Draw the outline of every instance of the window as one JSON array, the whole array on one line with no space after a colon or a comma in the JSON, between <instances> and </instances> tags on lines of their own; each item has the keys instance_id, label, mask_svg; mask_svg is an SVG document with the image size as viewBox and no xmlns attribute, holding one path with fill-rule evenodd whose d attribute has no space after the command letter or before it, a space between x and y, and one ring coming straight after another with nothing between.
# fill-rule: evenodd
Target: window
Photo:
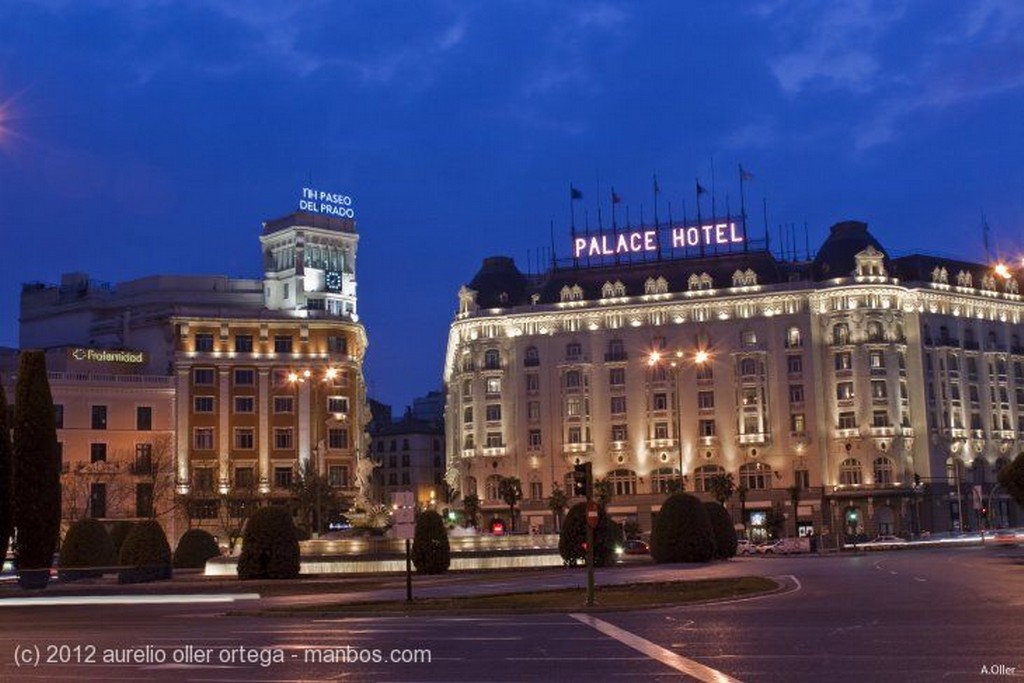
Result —
<instances>
[{"instance_id":1,"label":"window","mask_svg":"<svg viewBox=\"0 0 1024 683\"><path fill-rule=\"evenodd\" d=\"M531 481L529 487L529 496L531 500L543 500L543 486L542 482L536 481Z\"/></svg>"},{"instance_id":2,"label":"window","mask_svg":"<svg viewBox=\"0 0 1024 683\"><path fill-rule=\"evenodd\" d=\"M278 450L289 450L293 448L293 432L292 428L274 428L274 448Z\"/></svg>"},{"instance_id":3,"label":"window","mask_svg":"<svg viewBox=\"0 0 1024 683\"><path fill-rule=\"evenodd\" d=\"M849 400L854 398L854 388L853 382L839 382L836 386L836 396L838 400Z\"/></svg>"},{"instance_id":4,"label":"window","mask_svg":"<svg viewBox=\"0 0 1024 683\"><path fill-rule=\"evenodd\" d=\"M848 486L860 485L862 482L862 474L860 462L855 459L851 458L845 460L840 464L839 475L839 485Z\"/></svg>"},{"instance_id":5,"label":"window","mask_svg":"<svg viewBox=\"0 0 1024 683\"><path fill-rule=\"evenodd\" d=\"M238 368L234 370L234 384L238 386L252 386L255 382L255 372L253 369L245 368Z\"/></svg>"},{"instance_id":6,"label":"window","mask_svg":"<svg viewBox=\"0 0 1024 683\"><path fill-rule=\"evenodd\" d=\"M740 361L740 375L744 377L749 377L757 374L757 363L755 359L749 358L745 358Z\"/></svg>"},{"instance_id":7,"label":"window","mask_svg":"<svg viewBox=\"0 0 1024 683\"><path fill-rule=\"evenodd\" d=\"M91 408L91 428L95 430L105 430L107 427L107 406L103 405L93 405Z\"/></svg>"},{"instance_id":8,"label":"window","mask_svg":"<svg viewBox=\"0 0 1024 683\"><path fill-rule=\"evenodd\" d=\"M293 471L291 467L274 467L274 486L277 488L291 488L292 484Z\"/></svg>"},{"instance_id":9,"label":"window","mask_svg":"<svg viewBox=\"0 0 1024 683\"><path fill-rule=\"evenodd\" d=\"M255 406L255 400L253 396L236 396L234 399L234 413L253 413Z\"/></svg>"},{"instance_id":10,"label":"window","mask_svg":"<svg viewBox=\"0 0 1024 683\"><path fill-rule=\"evenodd\" d=\"M344 396L330 396L327 400L327 412L337 414L347 414L349 410L349 405L348 398Z\"/></svg>"},{"instance_id":11,"label":"window","mask_svg":"<svg viewBox=\"0 0 1024 683\"><path fill-rule=\"evenodd\" d=\"M487 432L486 437L486 442L485 447L490 448L497 448L502 447L503 444L501 432Z\"/></svg>"},{"instance_id":12,"label":"window","mask_svg":"<svg viewBox=\"0 0 1024 683\"><path fill-rule=\"evenodd\" d=\"M656 422L654 425L654 439L661 440L669 439L669 431L667 422Z\"/></svg>"},{"instance_id":13,"label":"window","mask_svg":"<svg viewBox=\"0 0 1024 683\"><path fill-rule=\"evenodd\" d=\"M153 473L152 443L137 443L135 450L135 459L132 469L132 473L138 475L148 475Z\"/></svg>"},{"instance_id":14,"label":"window","mask_svg":"<svg viewBox=\"0 0 1024 683\"><path fill-rule=\"evenodd\" d=\"M193 371L193 383L196 385L213 385L215 380L215 372L213 368L195 368Z\"/></svg>"},{"instance_id":15,"label":"window","mask_svg":"<svg viewBox=\"0 0 1024 683\"><path fill-rule=\"evenodd\" d=\"M619 367L617 368L611 368L609 371L609 384L612 386L625 386L625 368Z\"/></svg>"},{"instance_id":16,"label":"window","mask_svg":"<svg viewBox=\"0 0 1024 683\"><path fill-rule=\"evenodd\" d=\"M707 362L697 364L696 373L696 380L713 380L713 371L711 363ZM664 368L658 368L664 372Z\"/></svg>"},{"instance_id":17,"label":"window","mask_svg":"<svg viewBox=\"0 0 1024 683\"><path fill-rule=\"evenodd\" d=\"M744 388L741 392L741 405L746 406L757 406L759 402L759 390L756 388Z\"/></svg>"},{"instance_id":18,"label":"window","mask_svg":"<svg viewBox=\"0 0 1024 683\"><path fill-rule=\"evenodd\" d=\"M197 333L195 336L195 352L213 352L213 334L209 333Z\"/></svg>"},{"instance_id":19,"label":"window","mask_svg":"<svg viewBox=\"0 0 1024 683\"><path fill-rule=\"evenodd\" d=\"M107 492L105 483L92 483L90 486L89 509L90 516L94 518L103 518L107 516Z\"/></svg>"},{"instance_id":20,"label":"window","mask_svg":"<svg viewBox=\"0 0 1024 683\"><path fill-rule=\"evenodd\" d=\"M397 472L391 472L388 476L388 485L393 486L398 486L398 479Z\"/></svg>"},{"instance_id":21,"label":"window","mask_svg":"<svg viewBox=\"0 0 1024 683\"><path fill-rule=\"evenodd\" d=\"M497 475L491 475L486 479L485 496L487 500L498 500L500 497L500 490L501 476Z\"/></svg>"},{"instance_id":22,"label":"window","mask_svg":"<svg viewBox=\"0 0 1024 683\"><path fill-rule=\"evenodd\" d=\"M541 407L539 401L527 401L527 416L529 421L539 421L541 418Z\"/></svg>"},{"instance_id":23,"label":"window","mask_svg":"<svg viewBox=\"0 0 1024 683\"><path fill-rule=\"evenodd\" d=\"M327 338L328 344L328 352L331 354L347 355L347 338L342 335L332 335Z\"/></svg>"},{"instance_id":24,"label":"window","mask_svg":"<svg viewBox=\"0 0 1024 683\"><path fill-rule=\"evenodd\" d=\"M628 440L627 425L623 424L613 424L611 427L611 440L620 442Z\"/></svg>"},{"instance_id":25,"label":"window","mask_svg":"<svg viewBox=\"0 0 1024 683\"><path fill-rule=\"evenodd\" d=\"M194 399L194 412L199 413L214 413L214 396L196 396Z\"/></svg>"},{"instance_id":26,"label":"window","mask_svg":"<svg viewBox=\"0 0 1024 683\"><path fill-rule=\"evenodd\" d=\"M894 467L893 462L890 458L884 457L875 458L873 465L874 473L874 481L875 485L883 485L892 484L894 480Z\"/></svg>"},{"instance_id":27,"label":"window","mask_svg":"<svg viewBox=\"0 0 1024 683\"><path fill-rule=\"evenodd\" d=\"M580 427L568 427L567 433L568 443L573 444L578 444L582 443L582 432Z\"/></svg>"},{"instance_id":28,"label":"window","mask_svg":"<svg viewBox=\"0 0 1024 683\"><path fill-rule=\"evenodd\" d=\"M809 471L805 469L798 469L794 471L794 484L801 489L806 490L810 488L810 482Z\"/></svg>"},{"instance_id":29,"label":"window","mask_svg":"<svg viewBox=\"0 0 1024 683\"><path fill-rule=\"evenodd\" d=\"M610 409L611 414L619 415L626 413L626 396L611 396Z\"/></svg>"},{"instance_id":30,"label":"window","mask_svg":"<svg viewBox=\"0 0 1024 683\"><path fill-rule=\"evenodd\" d=\"M698 420L698 432L700 437L714 437L716 433L714 420Z\"/></svg>"},{"instance_id":31,"label":"window","mask_svg":"<svg viewBox=\"0 0 1024 683\"><path fill-rule=\"evenodd\" d=\"M725 469L716 465L704 465L694 469L694 482L695 490L699 492L710 492L711 488L711 482L715 477L725 475Z\"/></svg>"},{"instance_id":32,"label":"window","mask_svg":"<svg viewBox=\"0 0 1024 683\"><path fill-rule=\"evenodd\" d=\"M273 409L275 414L292 413L294 410L294 401L292 396L275 396L273 400Z\"/></svg>"},{"instance_id":33,"label":"window","mask_svg":"<svg viewBox=\"0 0 1024 683\"><path fill-rule=\"evenodd\" d=\"M805 413L790 413L790 431L795 434L803 434L806 432Z\"/></svg>"},{"instance_id":34,"label":"window","mask_svg":"<svg viewBox=\"0 0 1024 683\"><path fill-rule=\"evenodd\" d=\"M142 483L137 483L135 489L135 516L142 518L153 517L153 484L149 482Z\"/></svg>"},{"instance_id":35,"label":"window","mask_svg":"<svg viewBox=\"0 0 1024 683\"><path fill-rule=\"evenodd\" d=\"M579 360L582 356L582 347L580 343L573 342L566 345L566 360Z\"/></svg>"},{"instance_id":36,"label":"window","mask_svg":"<svg viewBox=\"0 0 1024 683\"><path fill-rule=\"evenodd\" d=\"M487 349L484 354L484 369L500 369L500 355L498 350L494 349Z\"/></svg>"},{"instance_id":37,"label":"window","mask_svg":"<svg viewBox=\"0 0 1024 683\"><path fill-rule=\"evenodd\" d=\"M293 349L293 339L291 336L281 335L274 335L274 351L277 353L291 353Z\"/></svg>"},{"instance_id":38,"label":"window","mask_svg":"<svg viewBox=\"0 0 1024 683\"><path fill-rule=\"evenodd\" d=\"M537 367L540 363L539 352L535 346L531 346L526 348L524 356L524 365L528 367Z\"/></svg>"},{"instance_id":39,"label":"window","mask_svg":"<svg viewBox=\"0 0 1024 683\"><path fill-rule=\"evenodd\" d=\"M743 417L742 424L743 429L742 434L756 434L760 433L760 423L757 415L748 415Z\"/></svg>"},{"instance_id":40,"label":"window","mask_svg":"<svg viewBox=\"0 0 1024 683\"><path fill-rule=\"evenodd\" d=\"M255 476L253 467L236 467L234 471L234 487L238 489L251 490L255 488Z\"/></svg>"},{"instance_id":41,"label":"window","mask_svg":"<svg viewBox=\"0 0 1024 683\"><path fill-rule=\"evenodd\" d=\"M148 431L152 430L152 407L146 406L138 406L136 410L136 431Z\"/></svg>"},{"instance_id":42,"label":"window","mask_svg":"<svg viewBox=\"0 0 1024 683\"><path fill-rule=\"evenodd\" d=\"M535 373L530 373L526 375L526 388L528 392L534 393L539 391L539 375Z\"/></svg>"},{"instance_id":43,"label":"window","mask_svg":"<svg viewBox=\"0 0 1024 683\"><path fill-rule=\"evenodd\" d=\"M888 411L874 411L872 415L872 428L884 428L889 426Z\"/></svg>"},{"instance_id":44,"label":"window","mask_svg":"<svg viewBox=\"0 0 1024 683\"><path fill-rule=\"evenodd\" d=\"M253 339L252 335L235 335L235 352L242 353L251 353L253 350Z\"/></svg>"},{"instance_id":45,"label":"window","mask_svg":"<svg viewBox=\"0 0 1024 683\"><path fill-rule=\"evenodd\" d=\"M486 420L490 422L500 421L502 418L501 404L488 404L485 409L486 413Z\"/></svg>"},{"instance_id":46,"label":"window","mask_svg":"<svg viewBox=\"0 0 1024 683\"><path fill-rule=\"evenodd\" d=\"M204 428L195 428L194 433L194 448L197 450L212 450L214 441L214 431L212 427L206 427Z\"/></svg>"},{"instance_id":47,"label":"window","mask_svg":"<svg viewBox=\"0 0 1024 683\"><path fill-rule=\"evenodd\" d=\"M799 328L793 327L787 328L785 343L786 348L800 348L802 345L802 340Z\"/></svg>"},{"instance_id":48,"label":"window","mask_svg":"<svg viewBox=\"0 0 1024 683\"><path fill-rule=\"evenodd\" d=\"M581 409L581 400L577 398L570 398L566 400L566 415L569 417L578 417L582 414Z\"/></svg>"},{"instance_id":49,"label":"window","mask_svg":"<svg viewBox=\"0 0 1024 683\"><path fill-rule=\"evenodd\" d=\"M486 381L486 393L492 395L497 395L501 393L501 377L489 377Z\"/></svg>"},{"instance_id":50,"label":"window","mask_svg":"<svg viewBox=\"0 0 1024 683\"><path fill-rule=\"evenodd\" d=\"M846 371L852 369L852 356L851 352L840 352L835 354L834 359L834 369L837 371Z\"/></svg>"},{"instance_id":51,"label":"window","mask_svg":"<svg viewBox=\"0 0 1024 683\"><path fill-rule=\"evenodd\" d=\"M788 374L800 374L802 371L802 357L797 355L790 355L786 357L787 359L787 370Z\"/></svg>"},{"instance_id":52,"label":"window","mask_svg":"<svg viewBox=\"0 0 1024 683\"><path fill-rule=\"evenodd\" d=\"M698 409L705 410L713 409L715 405L714 396L714 391L700 391L697 395L697 399Z\"/></svg>"},{"instance_id":53,"label":"window","mask_svg":"<svg viewBox=\"0 0 1024 683\"><path fill-rule=\"evenodd\" d=\"M871 380L871 394L873 399L887 399L887 383L883 380Z\"/></svg>"},{"instance_id":54,"label":"window","mask_svg":"<svg viewBox=\"0 0 1024 683\"><path fill-rule=\"evenodd\" d=\"M581 383L581 375L579 371L573 370L565 373L565 387L571 389L580 387Z\"/></svg>"},{"instance_id":55,"label":"window","mask_svg":"<svg viewBox=\"0 0 1024 683\"><path fill-rule=\"evenodd\" d=\"M207 467L197 468L193 470L193 487L197 493L209 493L213 492L214 486L214 472L213 468Z\"/></svg>"},{"instance_id":56,"label":"window","mask_svg":"<svg viewBox=\"0 0 1024 683\"><path fill-rule=\"evenodd\" d=\"M254 448L254 429L250 428L235 428L234 433L234 448L241 450L250 450Z\"/></svg>"},{"instance_id":57,"label":"window","mask_svg":"<svg viewBox=\"0 0 1024 683\"><path fill-rule=\"evenodd\" d=\"M471 424L473 421L473 406L468 406L463 409L463 420L464 424Z\"/></svg>"},{"instance_id":58,"label":"window","mask_svg":"<svg viewBox=\"0 0 1024 683\"><path fill-rule=\"evenodd\" d=\"M636 494L637 476L632 470L619 469L609 473L606 480L612 489L614 496L628 496Z\"/></svg>"},{"instance_id":59,"label":"window","mask_svg":"<svg viewBox=\"0 0 1024 683\"><path fill-rule=\"evenodd\" d=\"M881 323L877 321L869 321L867 325L867 332L868 342L879 343L884 341L883 329Z\"/></svg>"},{"instance_id":60,"label":"window","mask_svg":"<svg viewBox=\"0 0 1024 683\"><path fill-rule=\"evenodd\" d=\"M838 323L833 328L833 345L844 345L849 344L850 337L849 326L845 323Z\"/></svg>"},{"instance_id":61,"label":"window","mask_svg":"<svg viewBox=\"0 0 1024 683\"><path fill-rule=\"evenodd\" d=\"M679 476L676 470L672 468L660 468L651 473L651 493L668 493L672 483L679 480Z\"/></svg>"},{"instance_id":62,"label":"window","mask_svg":"<svg viewBox=\"0 0 1024 683\"><path fill-rule=\"evenodd\" d=\"M328 465L328 484L333 488L347 488L349 484L348 467L344 465Z\"/></svg>"},{"instance_id":63,"label":"window","mask_svg":"<svg viewBox=\"0 0 1024 683\"><path fill-rule=\"evenodd\" d=\"M105 462L107 457L107 443L90 443L90 462L92 463Z\"/></svg>"},{"instance_id":64,"label":"window","mask_svg":"<svg viewBox=\"0 0 1024 683\"><path fill-rule=\"evenodd\" d=\"M333 427L328 429L328 447L331 449L346 449L349 447L348 428Z\"/></svg>"},{"instance_id":65,"label":"window","mask_svg":"<svg viewBox=\"0 0 1024 683\"><path fill-rule=\"evenodd\" d=\"M64 406L61 404L54 404L55 414L55 429L62 429L64 425ZM6 407L0 406L0 409L6 409Z\"/></svg>"},{"instance_id":66,"label":"window","mask_svg":"<svg viewBox=\"0 0 1024 683\"><path fill-rule=\"evenodd\" d=\"M410 465L410 456L407 452L401 456L401 466L404 468L408 468Z\"/></svg>"},{"instance_id":67,"label":"window","mask_svg":"<svg viewBox=\"0 0 1024 683\"><path fill-rule=\"evenodd\" d=\"M542 446L541 430L537 429L531 429L528 433L528 446L529 450L540 450Z\"/></svg>"},{"instance_id":68,"label":"window","mask_svg":"<svg viewBox=\"0 0 1024 683\"><path fill-rule=\"evenodd\" d=\"M757 336L755 331L751 330L745 330L741 332L741 345L745 347L757 346Z\"/></svg>"},{"instance_id":69,"label":"window","mask_svg":"<svg viewBox=\"0 0 1024 683\"><path fill-rule=\"evenodd\" d=\"M795 404L802 404L804 401L804 391L803 385L796 384L794 385L789 385L789 402Z\"/></svg>"},{"instance_id":70,"label":"window","mask_svg":"<svg viewBox=\"0 0 1024 683\"><path fill-rule=\"evenodd\" d=\"M884 353L878 350L869 352L869 365L870 369L874 370L885 369L885 362Z\"/></svg>"},{"instance_id":71,"label":"window","mask_svg":"<svg viewBox=\"0 0 1024 683\"><path fill-rule=\"evenodd\" d=\"M771 488L772 478L772 470L767 464L759 462L743 464L739 470L739 475L740 485L746 486L748 490L768 489Z\"/></svg>"},{"instance_id":72,"label":"window","mask_svg":"<svg viewBox=\"0 0 1024 683\"><path fill-rule=\"evenodd\" d=\"M857 423L854 411L848 411L846 412L840 412L838 416L838 429L844 430L857 429Z\"/></svg>"}]
</instances>

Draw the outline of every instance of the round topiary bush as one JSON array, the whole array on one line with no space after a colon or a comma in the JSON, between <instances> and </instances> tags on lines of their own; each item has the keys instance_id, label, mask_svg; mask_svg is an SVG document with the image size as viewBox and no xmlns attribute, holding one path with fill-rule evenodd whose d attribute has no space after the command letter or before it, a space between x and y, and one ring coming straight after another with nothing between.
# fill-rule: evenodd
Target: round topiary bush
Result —
<instances>
[{"instance_id":1,"label":"round topiary bush","mask_svg":"<svg viewBox=\"0 0 1024 683\"><path fill-rule=\"evenodd\" d=\"M134 526L134 522L123 520L119 520L111 523L108 529L109 535L113 545L114 559L119 558L121 547Z\"/></svg>"},{"instance_id":2,"label":"round topiary bush","mask_svg":"<svg viewBox=\"0 0 1024 683\"><path fill-rule=\"evenodd\" d=\"M716 501L706 501L704 506L709 518L715 541L715 557L721 559L728 559L736 556L737 546L737 537L733 521L729 513L724 506Z\"/></svg>"},{"instance_id":3,"label":"round topiary bush","mask_svg":"<svg viewBox=\"0 0 1024 683\"><path fill-rule=\"evenodd\" d=\"M290 514L286 508L279 506L269 506L258 509L249 519L243 534L243 544L237 567L239 579L286 579L298 577L300 569L300 552L295 525Z\"/></svg>"},{"instance_id":4,"label":"round topiary bush","mask_svg":"<svg viewBox=\"0 0 1024 683\"><path fill-rule=\"evenodd\" d=\"M707 511L699 499L692 495L684 493L677 493L668 497L661 507L653 526L650 546L652 558L659 563L686 562L708 562L715 557L715 541Z\"/></svg>"},{"instance_id":5,"label":"round topiary bush","mask_svg":"<svg viewBox=\"0 0 1024 683\"><path fill-rule=\"evenodd\" d=\"M173 566L177 569L205 569L206 561L221 554L217 542L209 532L201 529L190 529L183 534L178 543L173 556Z\"/></svg>"},{"instance_id":6,"label":"round topiary bush","mask_svg":"<svg viewBox=\"0 0 1024 683\"><path fill-rule=\"evenodd\" d=\"M71 581L84 578L102 577L103 568L110 568L116 564L112 541L104 525L93 518L84 518L73 523L66 532L60 551L59 576L62 581Z\"/></svg>"},{"instance_id":7,"label":"round topiary bush","mask_svg":"<svg viewBox=\"0 0 1024 683\"><path fill-rule=\"evenodd\" d=\"M121 567L118 577L119 583L138 583L169 579L172 575L172 560L171 551L162 527L156 520L146 520L135 524L122 545L119 560Z\"/></svg>"},{"instance_id":8,"label":"round topiary bush","mask_svg":"<svg viewBox=\"0 0 1024 683\"><path fill-rule=\"evenodd\" d=\"M450 545L443 519L436 511L427 510L417 514L411 553L411 559L418 573L425 574L439 574L447 571L450 565Z\"/></svg>"},{"instance_id":9,"label":"round topiary bush","mask_svg":"<svg viewBox=\"0 0 1024 683\"><path fill-rule=\"evenodd\" d=\"M585 545L586 537L586 503L581 502L571 507L567 513L563 522L559 540L559 551L566 565L573 565L582 560L585 564L587 553ZM621 542L621 529L607 516L604 506L598 506L598 524L594 531L595 566L608 566L614 562L616 544Z\"/></svg>"}]
</instances>

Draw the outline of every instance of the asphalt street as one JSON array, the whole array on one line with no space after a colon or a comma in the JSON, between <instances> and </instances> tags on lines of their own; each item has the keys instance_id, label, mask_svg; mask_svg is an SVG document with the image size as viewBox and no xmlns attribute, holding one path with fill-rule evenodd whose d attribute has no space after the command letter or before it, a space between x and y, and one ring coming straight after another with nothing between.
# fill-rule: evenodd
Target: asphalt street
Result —
<instances>
[{"instance_id":1,"label":"asphalt street","mask_svg":"<svg viewBox=\"0 0 1024 683\"><path fill-rule=\"evenodd\" d=\"M379 617L283 616L225 616L226 611L253 610L290 603L325 604L359 597L336 595L293 596L223 603L63 606L0 606L0 679L7 681L64 680L93 681L288 681L311 680L394 681L676 681L915 681L1006 680L1024 672L1024 549L962 548L815 557L740 558L726 563L697 567L642 564L598 573L598 583L708 576L766 575L779 578L786 588L779 594L718 604L629 612L523 615ZM419 583L417 596L527 590L582 585L582 570L555 570L469 582L446 580ZM404 597L398 582L375 596Z\"/></svg>"}]
</instances>

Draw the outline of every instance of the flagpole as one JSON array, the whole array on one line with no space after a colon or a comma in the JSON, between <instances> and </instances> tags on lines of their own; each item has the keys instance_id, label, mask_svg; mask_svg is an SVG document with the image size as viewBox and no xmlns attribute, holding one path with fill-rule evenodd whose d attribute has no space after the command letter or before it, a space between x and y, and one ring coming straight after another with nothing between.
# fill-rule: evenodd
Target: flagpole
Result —
<instances>
[{"instance_id":1,"label":"flagpole","mask_svg":"<svg viewBox=\"0 0 1024 683\"><path fill-rule=\"evenodd\" d=\"M702 222L701 215L700 196L704 191L697 177L695 190L697 207L697 226L699 233L702 227L701 224ZM705 256L704 241L699 239L699 254L702 259Z\"/></svg>"},{"instance_id":2,"label":"flagpole","mask_svg":"<svg viewBox=\"0 0 1024 683\"><path fill-rule=\"evenodd\" d=\"M770 253L770 236L768 224L767 209L767 204L766 197L763 197L762 200L763 205L764 227L764 233L765 249Z\"/></svg>"},{"instance_id":3,"label":"flagpole","mask_svg":"<svg viewBox=\"0 0 1024 683\"><path fill-rule=\"evenodd\" d=\"M742 164L738 164L740 184L741 204L741 217L744 235L744 252L749 252L749 241L747 238L747 224L745 206L744 185L746 172L743 170Z\"/></svg>"},{"instance_id":4,"label":"flagpole","mask_svg":"<svg viewBox=\"0 0 1024 683\"><path fill-rule=\"evenodd\" d=\"M712 214L711 219L713 223L717 219L716 200L716 188L713 155L710 156L711 175L711 183L712 187L711 191L712 207Z\"/></svg>"},{"instance_id":5,"label":"flagpole","mask_svg":"<svg viewBox=\"0 0 1024 683\"><path fill-rule=\"evenodd\" d=\"M673 226L671 206L671 202L669 200L668 205L668 224L670 233L672 232ZM659 240L658 259L660 261L662 257L662 246ZM671 238L669 242L670 246L670 257L674 252L674 245L672 245Z\"/></svg>"}]
</instances>

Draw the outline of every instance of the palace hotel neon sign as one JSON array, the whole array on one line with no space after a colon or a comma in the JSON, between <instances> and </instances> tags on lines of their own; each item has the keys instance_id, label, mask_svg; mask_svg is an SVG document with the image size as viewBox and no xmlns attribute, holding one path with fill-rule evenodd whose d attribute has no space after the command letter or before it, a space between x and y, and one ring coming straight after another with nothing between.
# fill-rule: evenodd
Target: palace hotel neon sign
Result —
<instances>
[{"instance_id":1,"label":"palace hotel neon sign","mask_svg":"<svg viewBox=\"0 0 1024 683\"><path fill-rule=\"evenodd\" d=\"M587 257L614 256L627 254L657 252L661 251L661 238L658 230L645 229L615 234L601 234L590 236L575 236L573 240L573 258ZM728 247L745 241L744 235L738 231L736 222L731 221L692 226L675 226L664 231L670 241L671 249L684 249L690 247L710 247L723 246Z\"/></svg>"}]
</instances>

